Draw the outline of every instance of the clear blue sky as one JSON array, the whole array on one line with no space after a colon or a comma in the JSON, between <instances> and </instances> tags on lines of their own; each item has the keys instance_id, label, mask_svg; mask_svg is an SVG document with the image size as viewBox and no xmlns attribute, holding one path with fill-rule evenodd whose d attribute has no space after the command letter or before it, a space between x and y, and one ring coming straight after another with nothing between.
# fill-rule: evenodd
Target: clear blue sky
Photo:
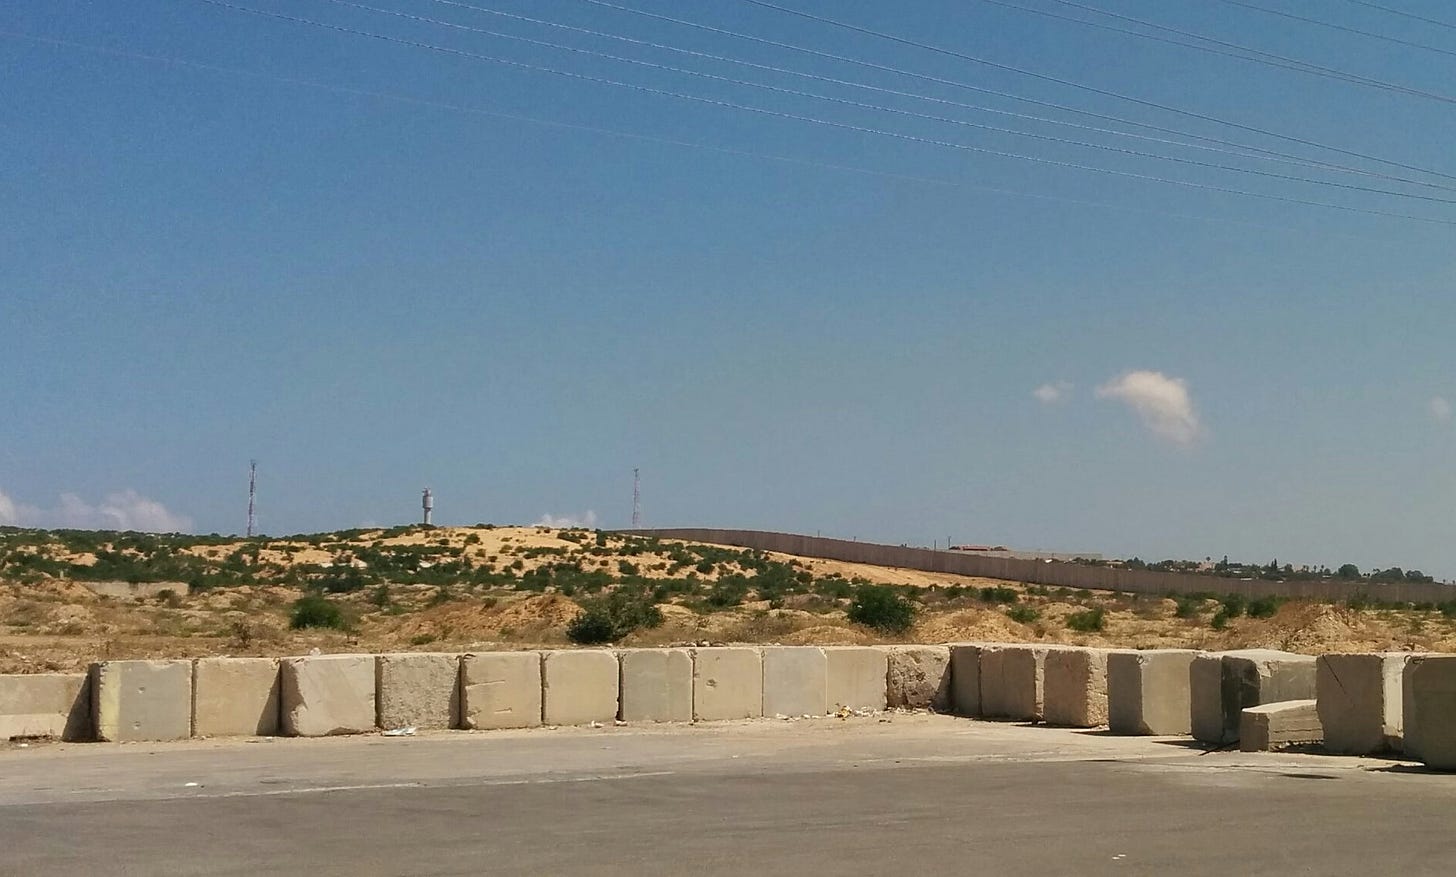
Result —
<instances>
[{"instance_id":1,"label":"clear blue sky","mask_svg":"<svg viewBox=\"0 0 1456 877\"><path fill-rule=\"evenodd\" d=\"M634 465L642 468L645 524L724 525L928 544L947 539L1156 557L1208 557L1415 568L1456 577L1456 428L1447 399L1456 401L1456 205L1191 166L1005 134L575 54L319 0L236 0L239 4L412 41L879 131L1200 184L1443 220L1440 224L1276 201L971 151L632 90L180 0L14 0L0 18L0 327L0 517L18 523L181 525L203 532L243 529L248 459L260 459L260 528L279 534L414 520L423 485L436 491L436 523L533 522L547 514L627 526ZM978 1L782 0L797 8L1086 85L1427 170L1456 174L1456 58L1219 2L1088 0L1089 5L1430 93L1425 96L1371 88L1080 26ZM1283 174L1452 199L1451 180L1228 128L728 0L619 0L623 5L1049 102L1368 170L1365 176L1075 129L790 76L480 13L440 0L361 0L365 5L863 103ZM471 5L925 96L1123 130L1137 129L566 0L463 0ZM1261 5L1456 52L1456 31L1343 0L1252 0ZM1438 0L1388 0L1387 6L1456 23L1456 11ZM1136 27L1048 0L1016 0L1058 14Z\"/></svg>"}]
</instances>

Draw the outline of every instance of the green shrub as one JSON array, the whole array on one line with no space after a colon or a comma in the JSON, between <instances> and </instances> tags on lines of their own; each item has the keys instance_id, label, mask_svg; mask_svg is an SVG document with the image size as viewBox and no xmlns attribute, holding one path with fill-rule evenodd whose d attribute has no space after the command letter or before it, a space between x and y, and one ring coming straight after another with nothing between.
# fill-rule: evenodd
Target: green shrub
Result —
<instances>
[{"instance_id":1,"label":"green shrub","mask_svg":"<svg viewBox=\"0 0 1456 877\"><path fill-rule=\"evenodd\" d=\"M1214 615L1210 622L1211 628L1215 630L1225 630L1231 617L1226 607L1221 607Z\"/></svg>"},{"instance_id":2,"label":"green shrub","mask_svg":"<svg viewBox=\"0 0 1456 877\"><path fill-rule=\"evenodd\" d=\"M1022 605L1015 605L1006 610L1006 615L1013 621L1024 624L1028 624L1037 620L1041 615L1040 610L1030 606Z\"/></svg>"},{"instance_id":3,"label":"green shrub","mask_svg":"<svg viewBox=\"0 0 1456 877\"><path fill-rule=\"evenodd\" d=\"M343 616L339 606L322 596L314 594L302 597L294 603L290 623L291 629L319 628L341 629L345 626Z\"/></svg>"},{"instance_id":4,"label":"green shrub","mask_svg":"<svg viewBox=\"0 0 1456 877\"><path fill-rule=\"evenodd\" d=\"M1067 627L1077 632L1095 632L1102 631L1105 626L1105 610L1100 607L1073 613L1066 618Z\"/></svg>"},{"instance_id":5,"label":"green shrub","mask_svg":"<svg viewBox=\"0 0 1456 877\"><path fill-rule=\"evenodd\" d=\"M1246 613L1251 618L1265 618L1272 617L1277 611L1282 601L1278 596L1267 596L1252 600L1247 604Z\"/></svg>"},{"instance_id":6,"label":"green shrub","mask_svg":"<svg viewBox=\"0 0 1456 877\"><path fill-rule=\"evenodd\" d=\"M1230 594L1221 598L1222 611L1229 619L1239 617L1245 613L1246 609L1246 602L1243 596L1235 594Z\"/></svg>"},{"instance_id":7,"label":"green shrub","mask_svg":"<svg viewBox=\"0 0 1456 877\"><path fill-rule=\"evenodd\" d=\"M1190 618L1197 617L1200 613L1202 609L1202 600L1191 597L1183 596L1174 597L1176 604L1175 613L1175 617L1180 618Z\"/></svg>"},{"instance_id":8,"label":"green shrub","mask_svg":"<svg viewBox=\"0 0 1456 877\"><path fill-rule=\"evenodd\" d=\"M979 597L982 602L993 604L1012 604L1018 602L1019 596L1014 589L1004 586L982 587L979 592Z\"/></svg>"},{"instance_id":9,"label":"green shrub","mask_svg":"<svg viewBox=\"0 0 1456 877\"><path fill-rule=\"evenodd\" d=\"M881 585L861 585L855 589L853 598L847 613L850 621L887 633L902 633L910 628L915 614L915 606L890 587Z\"/></svg>"},{"instance_id":10,"label":"green shrub","mask_svg":"<svg viewBox=\"0 0 1456 877\"><path fill-rule=\"evenodd\" d=\"M583 610L567 627L566 634L571 641L584 645L602 644L616 641L641 628L655 628L663 622L662 613L647 593L636 590L619 589L607 595L584 603Z\"/></svg>"},{"instance_id":11,"label":"green shrub","mask_svg":"<svg viewBox=\"0 0 1456 877\"><path fill-rule=\"evenodd\" d=\"M567 637L573 642L583 645L593 645L609 643L616 639L617 632L612 620L604 610L594 608L584 610L570 622L566 630Z\"/></svg>"}]
</instances>

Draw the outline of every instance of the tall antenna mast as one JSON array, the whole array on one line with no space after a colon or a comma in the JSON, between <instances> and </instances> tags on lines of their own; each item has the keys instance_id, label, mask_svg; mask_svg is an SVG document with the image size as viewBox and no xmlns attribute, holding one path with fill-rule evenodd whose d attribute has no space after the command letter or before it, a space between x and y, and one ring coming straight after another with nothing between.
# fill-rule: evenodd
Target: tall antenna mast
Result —
<instances>
[{"instance_id":1,"label":"tall antenna mast","mask_svg":"<svg viewBox=\"0 0 1456 877\"><path fill-rule=\"evenodd\" d=\"M640 492L640 471L637 467L633 469L634 476L633 499L632 521L631 525L633 529L640 529L641 523Z\"/></svg>"},{"instance_id":2,"label":"tall antenna mast","mask_svg":"<svg viewBox=\"0 0 1456 877\"><path fill-rule=\"evenodd\" d=\"M257 459L250 460L249 494L246 535L250 538L254 536L256 528L255 508Z\"/></svg>"}]
</instances>

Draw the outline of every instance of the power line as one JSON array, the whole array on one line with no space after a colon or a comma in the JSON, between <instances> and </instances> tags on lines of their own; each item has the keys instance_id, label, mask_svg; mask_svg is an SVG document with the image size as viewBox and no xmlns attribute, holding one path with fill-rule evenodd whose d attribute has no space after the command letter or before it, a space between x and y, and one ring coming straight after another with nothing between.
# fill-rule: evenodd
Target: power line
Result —
<instances>
[{"instance_id":1,"label":"power line","mask_svg":"<svg viewBox=\"0 0 1456 877\"><path fill-rule=\"evenodd\" d=\"M1031 156L855 125L672 91L505 59L397 37L389 36L280 13L249 8L218 0L197 0L203 3L242 13L317 27L323 29L536 72L542 72L582 81L615 86L637 91L830 127L913 142L1129 178L1237 195L1338 210L1456 226L1456 221L1393 212L1244 190L1229 187L1104 168L1057 160Z\"/></svg>"},{"instance_id":2,"label":"power line","mask_svg":"<svg viewBox=\"0 0 1456 877\"><path fill-rule=\"evenodd\" d=\"M861 82L842 79L644 40L464 3L457 0L432 0L439 4L646 47L783 74L966 109L1139 140L1265 161L1294 164L1299 166L1339 171L1437 189L1456 190L1451 186L1273 152L1261 148L1237 145L1232 149L1151 136L945 99L923 94L892 89ZM344 5L368 8L343 0L330 0ZM1197 135L1180 134L1198 140L1211 140ZM895 70L903 75L920 76L908 71Z\"/></svg>"},{"instance_id":3,"label":"power line","mask_svg":"<svg viewBox=\"0 0 1456 877\"><path fill-rule=\"evenodd\" d=\"M1085 148L1096 149L1133 157L1167 161L1201 168L1246 174L1310 185L1324 186L1393 197L1405 197L1437 203L1456 204L1456 199L1425 195L1253 169L1149 152L989 125L755 82L540 40L344 0L327 0L338 5L527 44L725 83L896 115ZM1025 160L1040 160L1029 156Z\"/></svg>"},{"instance_id":4,"label":"power line","mask_svg":"<svg viewBox=\"0 0 1456 877\"><path fill-rule=\"evenodd\" d=\"M1423 16L1406 11L1365 0L1347 0L1345 1L1356 5L1381 11L1445 28L1456 29L1456 24Z\"/></svg>"},{"instance_id":5,"label":"power line","mask_svg":"<svg viewBox=\"0 0 1456 877\"><path fill-rule=\"evenodd\" d=\"M1135 97L1106 89L981 58L954 50L874 30L849 23L757 0L743 0L749 3L844 29L966 61L1020 74L1033 78L1163 111L1218 124L1253 133L1404 169L1449 179L1456 180L1454 175L1378 157L1256 127ZM581 0L588 3L619 8L603 0Z\"/></svg>"},{"instance_id":6,"label":"power line","mask_svg":"<svg viewBox=\"0 0 1456 877\"><path fill-rule=\"evenodd\" d=\"M1284 18L1408 47L1456 57L1455 51L1339 24L1239 0L1223 0L1230 5Z\"/></svg>"}]
</instances>

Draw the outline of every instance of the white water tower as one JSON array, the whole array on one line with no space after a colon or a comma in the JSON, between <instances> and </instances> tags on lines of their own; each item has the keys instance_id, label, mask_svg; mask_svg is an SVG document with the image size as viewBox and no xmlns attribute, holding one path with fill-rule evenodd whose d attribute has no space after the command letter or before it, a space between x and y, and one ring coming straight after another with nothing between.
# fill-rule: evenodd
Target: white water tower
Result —
<instances>
[{"instance_id":1,"label":"white water tower","mask_svg":"<svg viewBox=\"0 0 1456 877\"><path fill-rule=\"evenodd\" d=\"M423 513L423 524L427 526L431 525L431 519L433 508L433 497L430 488L426 487L423 491L422 505Z\"/></svg>"}]
</instances>

